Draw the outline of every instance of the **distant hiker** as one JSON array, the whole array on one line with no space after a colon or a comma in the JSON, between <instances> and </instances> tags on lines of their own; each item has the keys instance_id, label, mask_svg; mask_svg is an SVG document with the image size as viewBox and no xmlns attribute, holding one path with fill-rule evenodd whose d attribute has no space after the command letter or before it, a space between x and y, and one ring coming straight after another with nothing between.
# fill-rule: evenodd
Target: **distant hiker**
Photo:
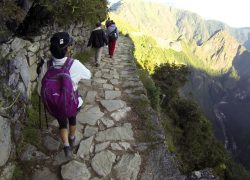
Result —
<instances>
[{"instance_id":1,"label":"distant hiker","mask_svg":"<svg viewBox=\"0 0 250 180\"><path fill-rule=\"evenodd\" d=\"M108 28L108 27L111 23L110 18L109 16L105 23L106 28Z\"/></svg>"},{"instance_id":2,"label":"distant hiker","mask_svg":"<svg viewBox=\"0 0 250 180\"><path fill-rule=\"evenodd\" d=\"M108 26L107 30L108 42L108 46L109 54L110 58L113 58L114 53L116 44L116 40L118 39L119 35L119 33L114 21L112 20L111 20L109 25Z\"/></svg>"},{"instance_id":3,"label":"distant hiker","mask_svg":"<svg viewBox=\"0 0 250 180\"><path fill-rule=\"evenodd\" d=\"M88 42L87 47L92 46L95 50L95 65L97 68L100 64L102 54L104 45L106 45L108 44L106 36L104 31L101 27L101 23L99 22L96 23L96 28L92 31Z\"/></svg>"},{"instance_id":4,"label":"distant hiker","mask_svg":"<svg viewBox=\"0 0 250 180\"><path fill-rule=\"evenodd\" d=\"M73 147L76 139L75 132L76 134L76 115L80 108L83 102L77 91L78 86L78 82L82 79L90 79L91 75L90 71L79 61L70 57L71 48L73 40L67 32L59 32L54 34L50 40L50 49L52 56L50 60L43 64L40 74L38 78L38 92L41 96L46 111L56 118L59 124L60 136L63 142L64 146L64 150L65 156L69 156L71 148ZM69 121L69 134L68 129L67 125Z\"/></svg>"}]
</instances>

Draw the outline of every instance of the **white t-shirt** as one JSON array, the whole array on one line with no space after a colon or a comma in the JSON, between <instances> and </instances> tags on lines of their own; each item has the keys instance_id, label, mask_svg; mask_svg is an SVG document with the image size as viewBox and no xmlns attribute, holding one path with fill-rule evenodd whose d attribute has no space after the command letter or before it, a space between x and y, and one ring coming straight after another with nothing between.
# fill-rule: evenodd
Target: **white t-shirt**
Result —
<instances>
[{"instance_id":1,"label":"white t-shirt","mask_svg":"<svg viewBox=\"0 0 250 180\"><path fill-rule=\"evenodd\" d=\"M73 84L74 91L76 91L77 90L79 81L83 79L90 79L91 77L91 72L78 60L74 59L74 61L70 69L70 74ZM41 70L40 74L38 78L38 93L40 96L41 87L41 83L42 79L47 71L47 62L45 62L42 67ZM65 62L67 59L67 57L65 57L61 59L57 59L53 57L53 66L63 66ZM83 103L83 101L81 97L79 97L79 103L78 107L80 107Z\"/></svg>"}]
</instances>

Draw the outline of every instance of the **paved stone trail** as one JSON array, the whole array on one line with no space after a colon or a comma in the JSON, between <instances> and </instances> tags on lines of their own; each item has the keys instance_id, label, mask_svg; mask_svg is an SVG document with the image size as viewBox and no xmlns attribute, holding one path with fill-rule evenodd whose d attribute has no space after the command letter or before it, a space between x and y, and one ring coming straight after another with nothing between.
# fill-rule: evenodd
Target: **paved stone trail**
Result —
<instances>
[{"instance_id":1,"label":"paved stone trail","mask_svg":"<svg viewBox=\"0 0 250 180\"><path fill-rule=\"evenodd\" d=\"M163 175L157 175L158 167L151 163L161 164L160 158L167 162L166 157L162 152L154 152L152 157L159 154L158 158L150 160L145 166L146 171L142 174L143 155L142 151L147 149L147 143L139 142L137 137L138 133L135 129L136 125L133 121L133 112L128 99L131 98L138 98L141 94L145 94L145 90L139 79L134 60L132 58L132 45L130 39L120 36L114 58L110 59L107 55L107 49L106 47L100 67L95 67L90 63L86 65L91 71L93 76L91 80L86 80L80 83L79 91L85 100L84 106L77 116L77 145L74 149L73 154L73 158L65 158L60 141L58 131L58 125L56 121L51 122L48 132L43 136L43 143L48 152L46 155L32 146L27 148L26 153L23 154L23 161L34 159L40 160L32 171L32 179L37 180L56 180L60 178L70 180L96 180L101 179L106 180L126 180L145 179L169 179ZM176 172L166 171L171 174L172 180Z\"/></svg>"},{"instance_id":2,"label":"paved stone trail","mask_svg":"<svg viewBox=\"0 0 250 180\"><path fill-rule=\"evenodd\" d=\"M126 118L131 111L131 107L129 107L126 101L126 97L133 96L133 92L137 94L145 91L142 84L139 80L134 62L131 57L131 43L128 39L121 37L117 46L114 58L112 59L107 56L107 47L105 50L100 67L96 67L92 66L92 62L85 65L92 71L92 79L81 82L79 88L79 92L84 97L84 106L77 116L77 146L73 152L73 158L65 158L60 141L57 128L58 126L56 120L50 124L49 130L43 138L44 145L51 155L50 157L34 149L36 147L29 147L23 157L23 161L28 160L32 158L44 160L44 164L37 165L33 174L33 179L59 179L60 175L62 179L81 180L115 179L137 179L138 174L142 163L142 159L138 152L134 149L135 142L135 138L133 130L133 126ZM37 152L35 156L29 155L29 152Z\"/></svg>"}]
</instances>

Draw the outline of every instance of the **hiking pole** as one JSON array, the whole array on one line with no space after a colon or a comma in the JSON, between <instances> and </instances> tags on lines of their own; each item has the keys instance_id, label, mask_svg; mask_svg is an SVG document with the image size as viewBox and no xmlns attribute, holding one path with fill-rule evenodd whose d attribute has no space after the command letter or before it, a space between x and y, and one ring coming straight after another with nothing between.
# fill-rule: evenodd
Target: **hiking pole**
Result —
<instances>
[{"instance_id":1,"label":"hiking pole","mask_svg":"<svg viewBox=\"0 0 250 180\"><path fill-rule=\"evenodd\" d=\"M48 128L48 120L46 110L44 106L44 109L45 115L47 130Z\"/></svg>"},{"instance_id":2,"label":"hiking pole","mask_svg":"<svg viewBox=\"0 0 250 180\"><path fill-rule=\"evenodd\" d=\"M39 119L40 125L40 129L42 129L42 125L41 116L41 96L39 96Z\"/></svg>"}]
</instances>

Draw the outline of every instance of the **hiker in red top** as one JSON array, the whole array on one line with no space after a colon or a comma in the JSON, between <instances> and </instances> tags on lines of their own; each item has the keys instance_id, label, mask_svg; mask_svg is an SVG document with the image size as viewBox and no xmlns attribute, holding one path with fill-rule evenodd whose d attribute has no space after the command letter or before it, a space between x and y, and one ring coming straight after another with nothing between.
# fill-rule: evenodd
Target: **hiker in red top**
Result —
<instances>
[{"instance_id":1,"label":"hiker in red top","mask_svg":"<svg viewBox=\"0 0 250 180\"><path fill-rule=\"evenodd\" d=\"M110 58L113 58L116 44L116 42L119 36L119 33L114 21L112 19L107 25L107 30L108 42L108 46L109 54Z\"/></svg>"},{"instance_id":2,"label":"hiker in red top","mask_svg":"<svg viewBox=\"0 0 250 180\"><path fill-rule=\"evenodd\" d=\"M78 60L71 58L71 49L73 40L67 32L59 32L54 34L50 40L50 49L52 56L50 60L43 64L38 78L38 92L42 99L44 105L45 111L49 112L52 116L56 118L59 124L60 136L63 142L64 146L64 150L65 156L71 156L71 148L73 147L76 140L76 115L80 108L83 103L82 99L79 95L77 91L79 81L83 79L90 79L91 75L90 71ZM68 122L69 124L69 133L68 130Z\"/></svg>"}]
</instances>

